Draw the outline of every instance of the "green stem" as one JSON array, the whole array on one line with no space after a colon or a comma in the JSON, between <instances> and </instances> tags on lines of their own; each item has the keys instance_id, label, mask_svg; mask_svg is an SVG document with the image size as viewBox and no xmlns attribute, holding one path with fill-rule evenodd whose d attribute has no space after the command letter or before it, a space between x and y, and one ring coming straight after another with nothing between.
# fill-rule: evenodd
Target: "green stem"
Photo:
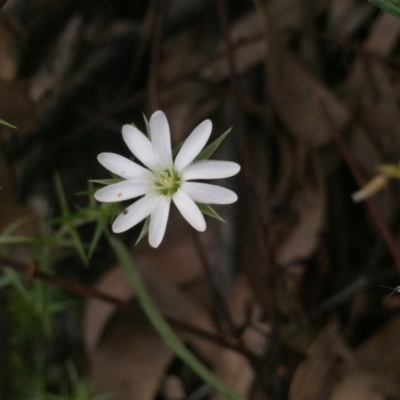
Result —
<instances>
[{"instance_id":1,"label":"green stem","mask_svg":"<svg viewBox=\"0 0 400 400\"><path fill-rule=\"evenodd\" d=\"M154 328L162 338L167 346L185 363L190 366L195 373L203 380L228 399L233 400L245 400L240 396L231 390L221 382L187 349L162 316L153 302L129 253L123 243L112 235L107 234L109 241L128 279L134 288L140 304L147 317Z\"/></svg>"}]
</instances>

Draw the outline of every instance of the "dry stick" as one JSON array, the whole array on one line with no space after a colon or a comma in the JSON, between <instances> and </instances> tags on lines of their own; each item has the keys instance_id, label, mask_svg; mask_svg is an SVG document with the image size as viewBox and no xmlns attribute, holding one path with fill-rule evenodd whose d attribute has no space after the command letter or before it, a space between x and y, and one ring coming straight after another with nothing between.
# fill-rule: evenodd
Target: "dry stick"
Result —
<instances>
[{"instance_id":1,"label":"dry stick","mask_svg":"<svg viewBox=\"0 0 400 400\"><path fill-rule=\"evenodd\" d=\"M22 274L30 278L35 278L45 282L69 291L85 298L94 298L116 306L120 310L132 315L137 315L137 307L133 304L124 301L116 297L103 292L81 283L62 277L52 274L46 273L36 269L34 265L30 264L26 264L0 255L0 265L9 268ZM245 349L241 346L239 346L231 340L227 340L214 334L171 317L164 316L168 321L177 328L188 333L198 336L202 339L210 341L231 349L253 359L257 358L256 356Z\"/></svg>"},{"instance_id":2,"label":"dry stick","mask_svg":"<svg viewBox=\"0 0 400 400\"><path fill-rule=\"evenodd\" d=\"M153 112L159 109L160 101L159 102L158 79L159 65L164 22L167 5L167 0L156 0L158 4L158 8L156 12L155 21L155 25L152 44L151 59L149 78L148 85L148 94L150 110Z\"/></svg>"},{"instance_id":3,"label":"dry stick","mask_svg":"<svg viewBox=\"0 0 400 400\"><path fill-rule=\"evenodd\" d=\"M226 45L228 58L230 83L233 100L234 115L235 121L239 134L240 154L245 178L245 186L248 194L248 198L251 199L250 216L254 230L256 245L261 255L264 268L259 268L260 277L266 286L266 301L265 310L272 327L273 335L277 332L276 325L277 317L275 307L275 288L274 275L271 263L271 254L266 250L266 246L264 242L264 235L260 207L252 182L250 157L248 139L246 132L240 95L241 91L237 76L237 72L234 57L234 47L229 34L229 23L227 9L227 0L216 0L219 20ZM254 369L258 383L268 397L270 390L265 378L264 363L260 363L256 361L249 360ZM271 346L271 355L273 350L272 364L279 359L280 353L280 347L276 340Z\"/></svg>"},{"instance_id":4,"label":"dry stick","mask_svg":"<svg viewBox=\"0 0 400 400\"><path fill-rule=\"evenodd\" d=\"M260 276L267 278L268 294L267 293L268 302L266 311L270 313L270 319L273 324L276 319L274 304L274 295L275 289L273 283L273 274L271 270L271 256L265 248L263 228L260 216L260 207L256 197L252 182L252 178L250 166L250 159L249 148L242 111L241 98L240 94L241 90L237 79L237 75L233 52L233 45L230 38L228 20L226 9L226 0L217 0L218 12L219 19L227 47L227 51L230 74L230 82L233 100L234 114L235 122L239 135L240 155L243 166L243 170L245 177L246 190L251 201L250 214L252 224L255 230L255 236L258 248L262 256L267 276L265 277L262 271L260 271Z\"/></svg>"},{"instance_id":5,"label":"dry stick","mask_svg":"<svg viewBox=\"0 0 400 400\"><path fill-rule=\"evenodd\" d=\"M323 114L327 122L332 135L346 163L358 185L362 187L366 181L363 176L357 165L353 155L349 147L346 143L327 109L325 103L320 98L320 106ZM367 207L381 234L395 263L395 266L400 274L400 251L381 210L376 202L373 198L367 198L366 203Z\"/></svg>"}]
</instances>

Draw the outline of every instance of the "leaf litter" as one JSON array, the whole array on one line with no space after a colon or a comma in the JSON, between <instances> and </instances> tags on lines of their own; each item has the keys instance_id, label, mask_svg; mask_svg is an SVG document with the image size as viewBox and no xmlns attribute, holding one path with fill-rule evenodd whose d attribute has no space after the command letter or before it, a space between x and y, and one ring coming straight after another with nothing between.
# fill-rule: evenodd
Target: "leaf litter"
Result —
<instances>
[{"instance_id":1,"label":"leaf litter","mask_svg":"<svg viewBox=\"0 0 400 400\"><path fill-rule=\"evenodd\" d=\"M400 21L361 0L343 1L271 0L252 3L174 2L163 8L149 2L85 2L0 0L0 119L18 127L17 131L0 124L0 231L8 235L41 237L40 220L59 217L60 213L53 176L59 174L69 211L85 207L88 198L76 194L87 190L88 180L109 178L96 163L96 154L106 150L129 156L119 137L122 124L133 122L141 129L142 113L149 116L155 103L168 114L174 146L179 144L197 123L209 117L214 123L212 141L233 127L214 158L233 159L242 164L243 173L232 183L241 201L221 215L227 224L208 218L209 231L196 237L174 211L168 225L165 242L154 252L144 241L134 247L141 227L123 236L161 313L194 329L175 328L183 340L225 384L247 399L346 400L400 397L399 366L396 338L399 333L397 292L385 300L388 293L382 286L397 287L396 263L383 241L382 226L387 226L398 247L400 182L391 179L374 197L384 218L377 229L364 203L352 204L351 194L359 189L336 140L339 134L365 184L376 176L381 165L399 164ZM77 255L67 254L44 265L47 270L132 304L129 313L97 298L80 299L81 316L69 309L56 321L64 339L52 342L46 350L60 355L59 365L72 358L81 377L89 380L93 396L103 394L122 399L221 399L176 360L139 310L133 290L101 237L87 268L82 265ZM0 249L8 257L29 263L37 261L37 249L9 244ZM83 253L93 237L95 224L78 226ZM67 380L60 375L46 386L52 394L62 392ZM0 380L0 392L13 399L12 389ZM18 380L23 371L9 368L10 379ZM227 28L232 43L228 44L223 29Z\"/></svg>"}]
</instances>

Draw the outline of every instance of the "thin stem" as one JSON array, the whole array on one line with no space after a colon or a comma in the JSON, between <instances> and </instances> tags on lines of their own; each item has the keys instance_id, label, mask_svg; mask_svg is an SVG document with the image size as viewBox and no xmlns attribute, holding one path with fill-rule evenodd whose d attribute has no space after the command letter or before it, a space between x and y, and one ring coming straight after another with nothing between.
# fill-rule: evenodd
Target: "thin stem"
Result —
<instances>
[{"instance_id":1,"label":"thin stem","mask_svg":"<svg viewBox=\"0 0 400 400\"><path fill-rule=\"evenodd\" d=\"M355 160L351 150L343 138L325 104L321 99L320 102L320 107L330 129L332 135L349 169L360 188L366 183L366 181ZM372 198L366 199L366 204L370 214L377 226L379 231L380 232L395 263L395 266L400 274L400 251L382 212L376 201Z\"/></svg>"},{"instance_id":2,"label":"thin stem","mask_svg":"<svg viewBox=\"0 0 400 400\"><path fill-rule=\"evenodd\" d=\"M198 360L196 356L188 350L174 332L160 313L152 300L128 251L121 241L110 235L108 239L128 279L134 288L141 306L149 321L157 332L162 338L166 345L202 379L220 393L228 399L233 400L242 400L242 397L223 384L212 372Z\"/></svg>"},{"instance_id":3,"label":"thin stem","mask_svg":"<svg viewBox=\"0 0 400 400\"><path fill-rule=\"evenodd\" d=\"M258 267L259 278L265 286L265 311L272 328L271 342L275 342L270 348L268 363L271 366L279 360L281 351L279 343L276 339L277 327L277 314L275 306L276 291L275 284L275 277L272 264L272 254L267 251L264 229L261 216L261 208L253 186L253 178L251 170L251 158L249 150L248 136L245 127L245 122L242 109L241 90L239 83L238 78L234 55L234 46L230 37L229 30L229 22L227 8L227 0L216 0L219 21L226 45L229 70L229 74L233 103L235 123L239 134L239 140L240 154L245 178L244 181L248 195L248 207L250 215L250 220L254 230L254 238L256 242L256 248L261 256L262 263ZM262 364L251 362L257 377L257 382L269 398L270 393L270 389L265 379L265 371Z\"/></svg>"},{"instance_id":4,"label":"thin stem","mask_svg":"<svg viewBox=\"0 0 400 400\"><path fill-rule=\"evenodd\" d=\"M52 274L46 273L36 269L34 265L21 263L20 261L14 260L0 255L0 266L6 267L22 274L30 278L35 278L42 281L66 290L85 298L94 298L113 305L123 312L136 315L138 307L133 304L124 301L116 297L103 292L81 283L62 277ZM191 334L196 335L204 339L218 344L250 357L255 356L235 343L231 338L226 339L171 317L165 316L166 319L176 328Z\"/></svg>"}]
</instances>

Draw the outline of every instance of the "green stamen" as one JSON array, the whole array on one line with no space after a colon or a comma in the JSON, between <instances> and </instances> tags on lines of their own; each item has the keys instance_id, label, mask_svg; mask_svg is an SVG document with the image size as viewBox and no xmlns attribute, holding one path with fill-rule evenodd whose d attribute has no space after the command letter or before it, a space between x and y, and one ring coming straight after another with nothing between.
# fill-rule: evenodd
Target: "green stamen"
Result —
<instances>
[{"instance_id":1,"label":"green stamen","mask_svg":"<svg viewBox=\"0 0 400 400\"><path fill-rule=\"evenodd\" d=\"M181 179L177 172L172 170L166 170L158 175L155 181L154 188L156 190L165 196L171 196L176 193L179 188L181 184Z\"/></svg>"}]
</instances>

